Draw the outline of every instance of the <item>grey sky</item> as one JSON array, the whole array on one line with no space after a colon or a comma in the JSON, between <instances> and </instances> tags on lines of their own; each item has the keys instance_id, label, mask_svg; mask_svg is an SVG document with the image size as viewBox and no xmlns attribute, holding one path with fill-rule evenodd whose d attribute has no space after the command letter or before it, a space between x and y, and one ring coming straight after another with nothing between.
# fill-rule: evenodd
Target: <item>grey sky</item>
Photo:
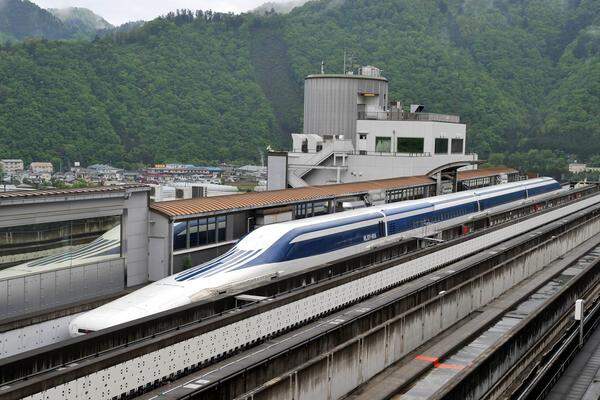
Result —
<instances>
[{"instance_id":1,"label":"grey sky","mask_svg":"<svg viewBox=\"0 0 600 400\"><path fill-rule=\"evenodd\" d=\"M128 21L139 20L149 20L173 10L184 8L194 10L198 9L228 12L240 12L249 10L268 1L266 0L31 0L42 8L86 7L90 9L114 25L118 25ZM286 0L274 0L278 2L283 2Z\"/></svg>"}]
</instances>

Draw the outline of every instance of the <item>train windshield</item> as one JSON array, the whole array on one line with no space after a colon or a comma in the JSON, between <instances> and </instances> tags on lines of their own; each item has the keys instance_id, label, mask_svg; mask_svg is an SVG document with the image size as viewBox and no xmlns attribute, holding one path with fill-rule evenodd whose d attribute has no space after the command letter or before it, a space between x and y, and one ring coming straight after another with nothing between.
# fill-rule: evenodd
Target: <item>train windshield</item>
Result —
<instances>
[{"instance_id":1,"label":"train windshield","mask_svg":"<svg viewBox=\"0 0 600 400\"><path fill-rule=\"evenodd\" d=\"M235 247L240 250L250 251L255 250L260 250L268 248L284 235L289 229L284 222L280 224L268 225L254 230L244 237Z\"/></svg>"}]
</instances>

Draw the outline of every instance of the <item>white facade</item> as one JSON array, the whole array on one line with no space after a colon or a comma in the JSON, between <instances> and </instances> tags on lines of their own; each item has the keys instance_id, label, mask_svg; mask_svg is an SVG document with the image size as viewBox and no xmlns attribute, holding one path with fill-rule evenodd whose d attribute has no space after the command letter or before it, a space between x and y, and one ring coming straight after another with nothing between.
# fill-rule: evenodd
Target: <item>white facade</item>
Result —
<instances>
[{"instance_id":1,"label":"white facade","mask_svg":"<svg viewBox=\"0 0 600 400\"><path fill-rule=\"evenodd\" d=\"M413 105L408 113L399 102L389 104L387 80L374 72L376 67L365 67L359 70L359 75L310 75L305 81L304 134L292 134L293 150L287 153L270 153L269 158L268 185L269 190L325 184L352 182L428 174L450 164L455 169L459 167L471 168L478 156L474 154L465 154L466 134L466 124L461 124L458 116L424 113L422 105Z\"/></svg>"},{"instance_id":2,"label":"white facade","mask_svg":"<svg viewBox=\"0 0 600 400\"><path fill-rule=\"evenodd\" d=\"M52 163L48 162L32 162L29 167L30 171L31 172L35 174L52 174L53 172L53 167Z\"/></svg>"},{"instance_id":3,"label":"white facade","mask_svg":"<svg viewBox=\"0 0 600 400\"><path fill-rule=\"evenodd\" d=\"M357 131L354 138L341 136L325 137L314 134L292 134L293 150L287 153L285 159L280 156L270 158L269 189L282 189L287 174L287 185L294 187L335 183L344 183L407 176L425 175L435 169L447 164L477 161L477 154L465 154L466 124L423 120L357 120ZM407 151L406 142L413 144ZM422 114L423 119L429 118L427 114Z\"/></svg>"},{"instance_id":4,"label":"white facade","mask_svg":"<svg viewBox=\"0 0 600 400\"><path fill-rule=\"evenodd\" d=\"M20 159L3 159L1 160L0 161L0 166L3 172L9 174L18 172L22 172L24 169L24 164L22 160Z\"/></svg>"},{"instance_id":5,"label":"white facade","mask_svg":"<svg viewBox=\"0 0 600 400\"><path fill-rule=\"evenodd\" d=\"M376 148L376 138L381 137L389 137L391 146L389 154L419 154L435 156L439 156L451 154L451 140L454 139L462 140L461 150L453 154L462 156L464 154L466 137L466 125L457 123L448 123L432 121L392 121L370 120L359 120L357 123L357 144L358 150L365 150L369 153L379 152ZM411 153L397 151L398 138L423 138L423 151ZM449 139L448 150L445 154L435 152L435 139Z\"/></svg>"}]
</instances>

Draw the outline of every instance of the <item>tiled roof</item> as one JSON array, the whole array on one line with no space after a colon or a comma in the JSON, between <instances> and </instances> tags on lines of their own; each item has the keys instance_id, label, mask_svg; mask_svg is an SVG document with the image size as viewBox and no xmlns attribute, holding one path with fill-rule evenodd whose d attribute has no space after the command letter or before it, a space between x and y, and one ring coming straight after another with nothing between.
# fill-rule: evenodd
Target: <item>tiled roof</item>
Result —
<instances>
[{"instance_id":1,"label":"tiled roof","mask_svg":"<svg viewBox=\"0 0 600 400\"><path fill-rule=\"evenodd\" d=\"M517 173L518 171L512 168L501 167L489 168L474 170L467 170L458 172L458 181L473 179L477 178L494 176L504 174L508 174Z\"/></svg>"},{"instance_id":2,"label":"tiled roof","mask_svg":"<svg viewBox=\"0 0 600 400\"><path fill-rule=\"evenodd\" d=\"M138 189L142 190L146 189L149 190L149 187L145 185L116 185L114 186L106 186L86 188L53 189L21 191L16 191L0 192L0 200L5 199L31 198L55 196L68 196L88 194L99 193L117 192Z\"/></svg>"},{"instance_id":3,"label":"tiled roof","mask_svg":"<svg viewBox=\"0 0 600 400\"><path fill-rule=\"evenodd\" d=\"M265 207L278 206L306 201L320 200L353 195L360 193L366 193L372 190L390 189L406 187L429 185L435 183L432 179L425 176L414 176L373 181L317 186L260 192L180 200L153 203L150 208L157 212L170 217L186 216L225 211L249 209L259 207Z\"/></svg>"}]
</instances>

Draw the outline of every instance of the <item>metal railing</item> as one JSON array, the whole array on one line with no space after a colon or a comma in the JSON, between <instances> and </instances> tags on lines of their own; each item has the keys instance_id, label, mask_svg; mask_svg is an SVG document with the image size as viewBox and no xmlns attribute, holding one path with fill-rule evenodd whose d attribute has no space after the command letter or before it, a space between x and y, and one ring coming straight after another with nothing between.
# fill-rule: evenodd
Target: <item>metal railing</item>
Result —
<instances>
[{"instance_id":1,"label":"metal railing","mask_svg":"<svg viewBox=\"0 0 600 400\"><path fill-rule=\"evenodd\" d=\"M380 112L374 112L362 111L358 112L358 120L376 120L399 121L429 121L453 123L460 123L460 117L456 115L439 114L431 113L413 113L396 110L390 110L392 111Z\"/></svg>"}]
</instances>

